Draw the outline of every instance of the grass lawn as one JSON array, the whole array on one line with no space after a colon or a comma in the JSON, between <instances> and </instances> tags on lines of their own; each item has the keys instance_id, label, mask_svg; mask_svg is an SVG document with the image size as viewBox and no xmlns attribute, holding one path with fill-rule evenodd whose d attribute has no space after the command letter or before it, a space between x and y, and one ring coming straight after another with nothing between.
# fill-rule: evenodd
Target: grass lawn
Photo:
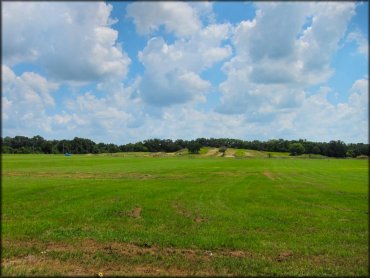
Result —
<instances>
[{"instance_id":1,"label":"grass lawn","mask_svg":"<svg viewBox=\"0 0 370 278\"><path fill-rule=\"evenodd\" d=\"M59 155L2 155L2 275L95 275L99 272L109 275L313 275L368 275L368 161L351 159L245 158L255 153L262 157L261 152L245 151L244 158L208 157L204 154L189 156L164 156L152 157L148 154L138 155L74 155L70 157ZM242 152L236 151L236 157L243 156Z\"/></svg>"}]
</instances>

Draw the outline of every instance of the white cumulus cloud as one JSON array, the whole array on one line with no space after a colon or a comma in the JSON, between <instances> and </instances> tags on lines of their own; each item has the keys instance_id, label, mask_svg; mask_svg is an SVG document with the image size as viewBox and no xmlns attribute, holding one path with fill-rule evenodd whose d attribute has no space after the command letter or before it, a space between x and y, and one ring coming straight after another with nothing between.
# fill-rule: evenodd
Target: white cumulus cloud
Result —
<instances>
[{"instance_id":1,"label":"white cumulus cloud","mask_svg":"<svg viewBox=\"0 0 370 278\"><path fill-rule=\"evenodd\" d=\"M5 64L10 65L31 61L45 69L49 76L59 81L94 81L98 79L111 78L123 79L127 73L130 59L117 42L118 32L110 27L114 21L109 17L113 6L100 2L81 3L63 2L7 2L2 5L3 19L3 60Z\"/></svg>"},{"instance_id":2,"label":"white cumulus cloud","mask_svg":"<svg viewBox=\"0 0 370 278\"><path fill-rule=\"evenodd\" d=\"M253 20L243 21L236 26L233 40L236 50L236 55L229 61L224 64L223 69L228 78L219 87L223 95L217 111L224 113L246 113L250 119L261 119L266 112L273 113L286 112L287 108L298 108L302 105L305 98L305 91L309 86L321 84L327 81L334 71L331 67L331 61L340 41L343 37L350 19L354 14L355 4L350 2L340 3L327 2L319 3L280 3L262 2L257 4L256 16Z\"/></svg>"},{"instance_id":3,"label":"white cumulus cloud","mask_svg":"<svg viewBox=\"0 0 370 278\"><path fill-rule=\"evenodd\" d=\"M48 121L47 116L46 109L54 106L55 102L52 93L58 89L58 85L55 83L47 81L46 79L38 74L31 72L25 72L18 77L9 67L2 65L2 80L3 88L2 92L4 125L5 129L10 133L14 135L27 133L28 134L38 131L46 132L50 130L50 121Z\"/></svg>"},{"instance_id":4,"label":"white cumulus cloud","mask_svg":"<svg viewBox=\"0 0 370 278\"><path fill-rule=\"evenodd\" d=\"M331 103L328 99L328 94L333 93L332 89L327 87L323 87L316 93L306 99L302 108L297 111L294 121L294 133L299 134L304 128L304 134L309 138L320 140L331 140L336 139L348 142L367 142L368 136L368 78L356 80L350 89L348 101L335 104Z\"/></svg>"},{"instance_id":5,"label":"white cumulus cloud","mask_svg":"<svg viewBox=\"0 0 370 278\"><path fill-rule=\"evenodd\" d=\"M358 30L350 32L347 36L347 41L350 42L355 42L357 45L357 51L358 53L364 55L368 60L369 52L369 44L368 40L364 34L363 34Z\"/></svg>"},{"instance_id":6,"label":"white cumulus cloud","mask_svg":"<svg viewBox=\"0 0 370 278\"><path fill-rule=\"evenodd\" d=\"M160 26L164 25L166 32L171 32L180 37L189 36L198 31L202 25L195 10L192 8L190 4L183 2L175 2L169 1L167 2L141 2L130 4L127 8L127 16L133 19L138 33L143 35L152 33L158 30Z\"/></svg>"}]
</instances>

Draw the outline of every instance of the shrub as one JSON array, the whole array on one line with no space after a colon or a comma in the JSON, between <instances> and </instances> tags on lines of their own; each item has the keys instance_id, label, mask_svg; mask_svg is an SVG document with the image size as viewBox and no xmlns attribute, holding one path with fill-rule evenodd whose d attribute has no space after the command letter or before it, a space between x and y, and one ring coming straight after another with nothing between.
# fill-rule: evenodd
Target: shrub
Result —
<instances>
[{"instance_id":1,"label":"shrub","mask_svg":"<svg viewBox=\"0 0 370 278\"><path fill-rule=\"evenodd\" d=\"M198 154L200 150L201 146L202 148L201 144L193 140L194 141L190 141L187 147L190 153L194 154Z\"/></svg>"},{"instance_id":2,"label":"shrub","mask_svg":"<svg viewBox=\"0 0 370 278\"><path fill-rule=\"evenodd\" d=\"M227 149L227 147L223 146L222 145L219 149L219 152L221 152L223 156L224 156Z\"/></svg>"}]
</instances>

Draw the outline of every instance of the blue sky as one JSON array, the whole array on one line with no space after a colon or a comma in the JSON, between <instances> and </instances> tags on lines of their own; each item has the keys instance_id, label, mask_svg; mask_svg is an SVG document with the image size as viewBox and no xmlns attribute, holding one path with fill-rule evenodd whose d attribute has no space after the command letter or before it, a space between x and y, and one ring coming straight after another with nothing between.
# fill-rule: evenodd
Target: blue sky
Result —
<instances>
[{"instance_id":1,"label":"blue sky","mask_svg":"<svg viewBox=\"0 0 370 278\"><path fill-rule=\"evenodd\" d=\"M316 141L342 140L346 142L368 142L368 2L174 2L2 2L3 31L2 36L2 136L26 135L31 136L40 135L48 139L71 139L77 136L100 142L121 144L153 138L190 139L201 137L222 137L265 140L277 138L292 139L303 138Z\"/></svg>"}]
</instances>

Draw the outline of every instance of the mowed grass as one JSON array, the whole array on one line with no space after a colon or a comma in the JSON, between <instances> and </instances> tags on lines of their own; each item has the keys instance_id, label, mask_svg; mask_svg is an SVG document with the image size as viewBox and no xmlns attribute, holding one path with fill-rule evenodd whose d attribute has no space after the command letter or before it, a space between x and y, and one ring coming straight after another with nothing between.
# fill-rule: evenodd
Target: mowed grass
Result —
<instances>
[{"instance_id":1,"label":"mowed grass","mask_svg":"<svg viewBox=\"0 0 370 278\"><path fill-rule=\"evenodd\" d=\"M84 155L74 155L70 157L59 155L2 155L2 275L95 275L99 272L109 275L222 275L334 275L347 276L368 275L368 162L363 160L343 159L292 159L260 158L242 159L198 156L151 157Z\"/></svg>"}]
</instances>

